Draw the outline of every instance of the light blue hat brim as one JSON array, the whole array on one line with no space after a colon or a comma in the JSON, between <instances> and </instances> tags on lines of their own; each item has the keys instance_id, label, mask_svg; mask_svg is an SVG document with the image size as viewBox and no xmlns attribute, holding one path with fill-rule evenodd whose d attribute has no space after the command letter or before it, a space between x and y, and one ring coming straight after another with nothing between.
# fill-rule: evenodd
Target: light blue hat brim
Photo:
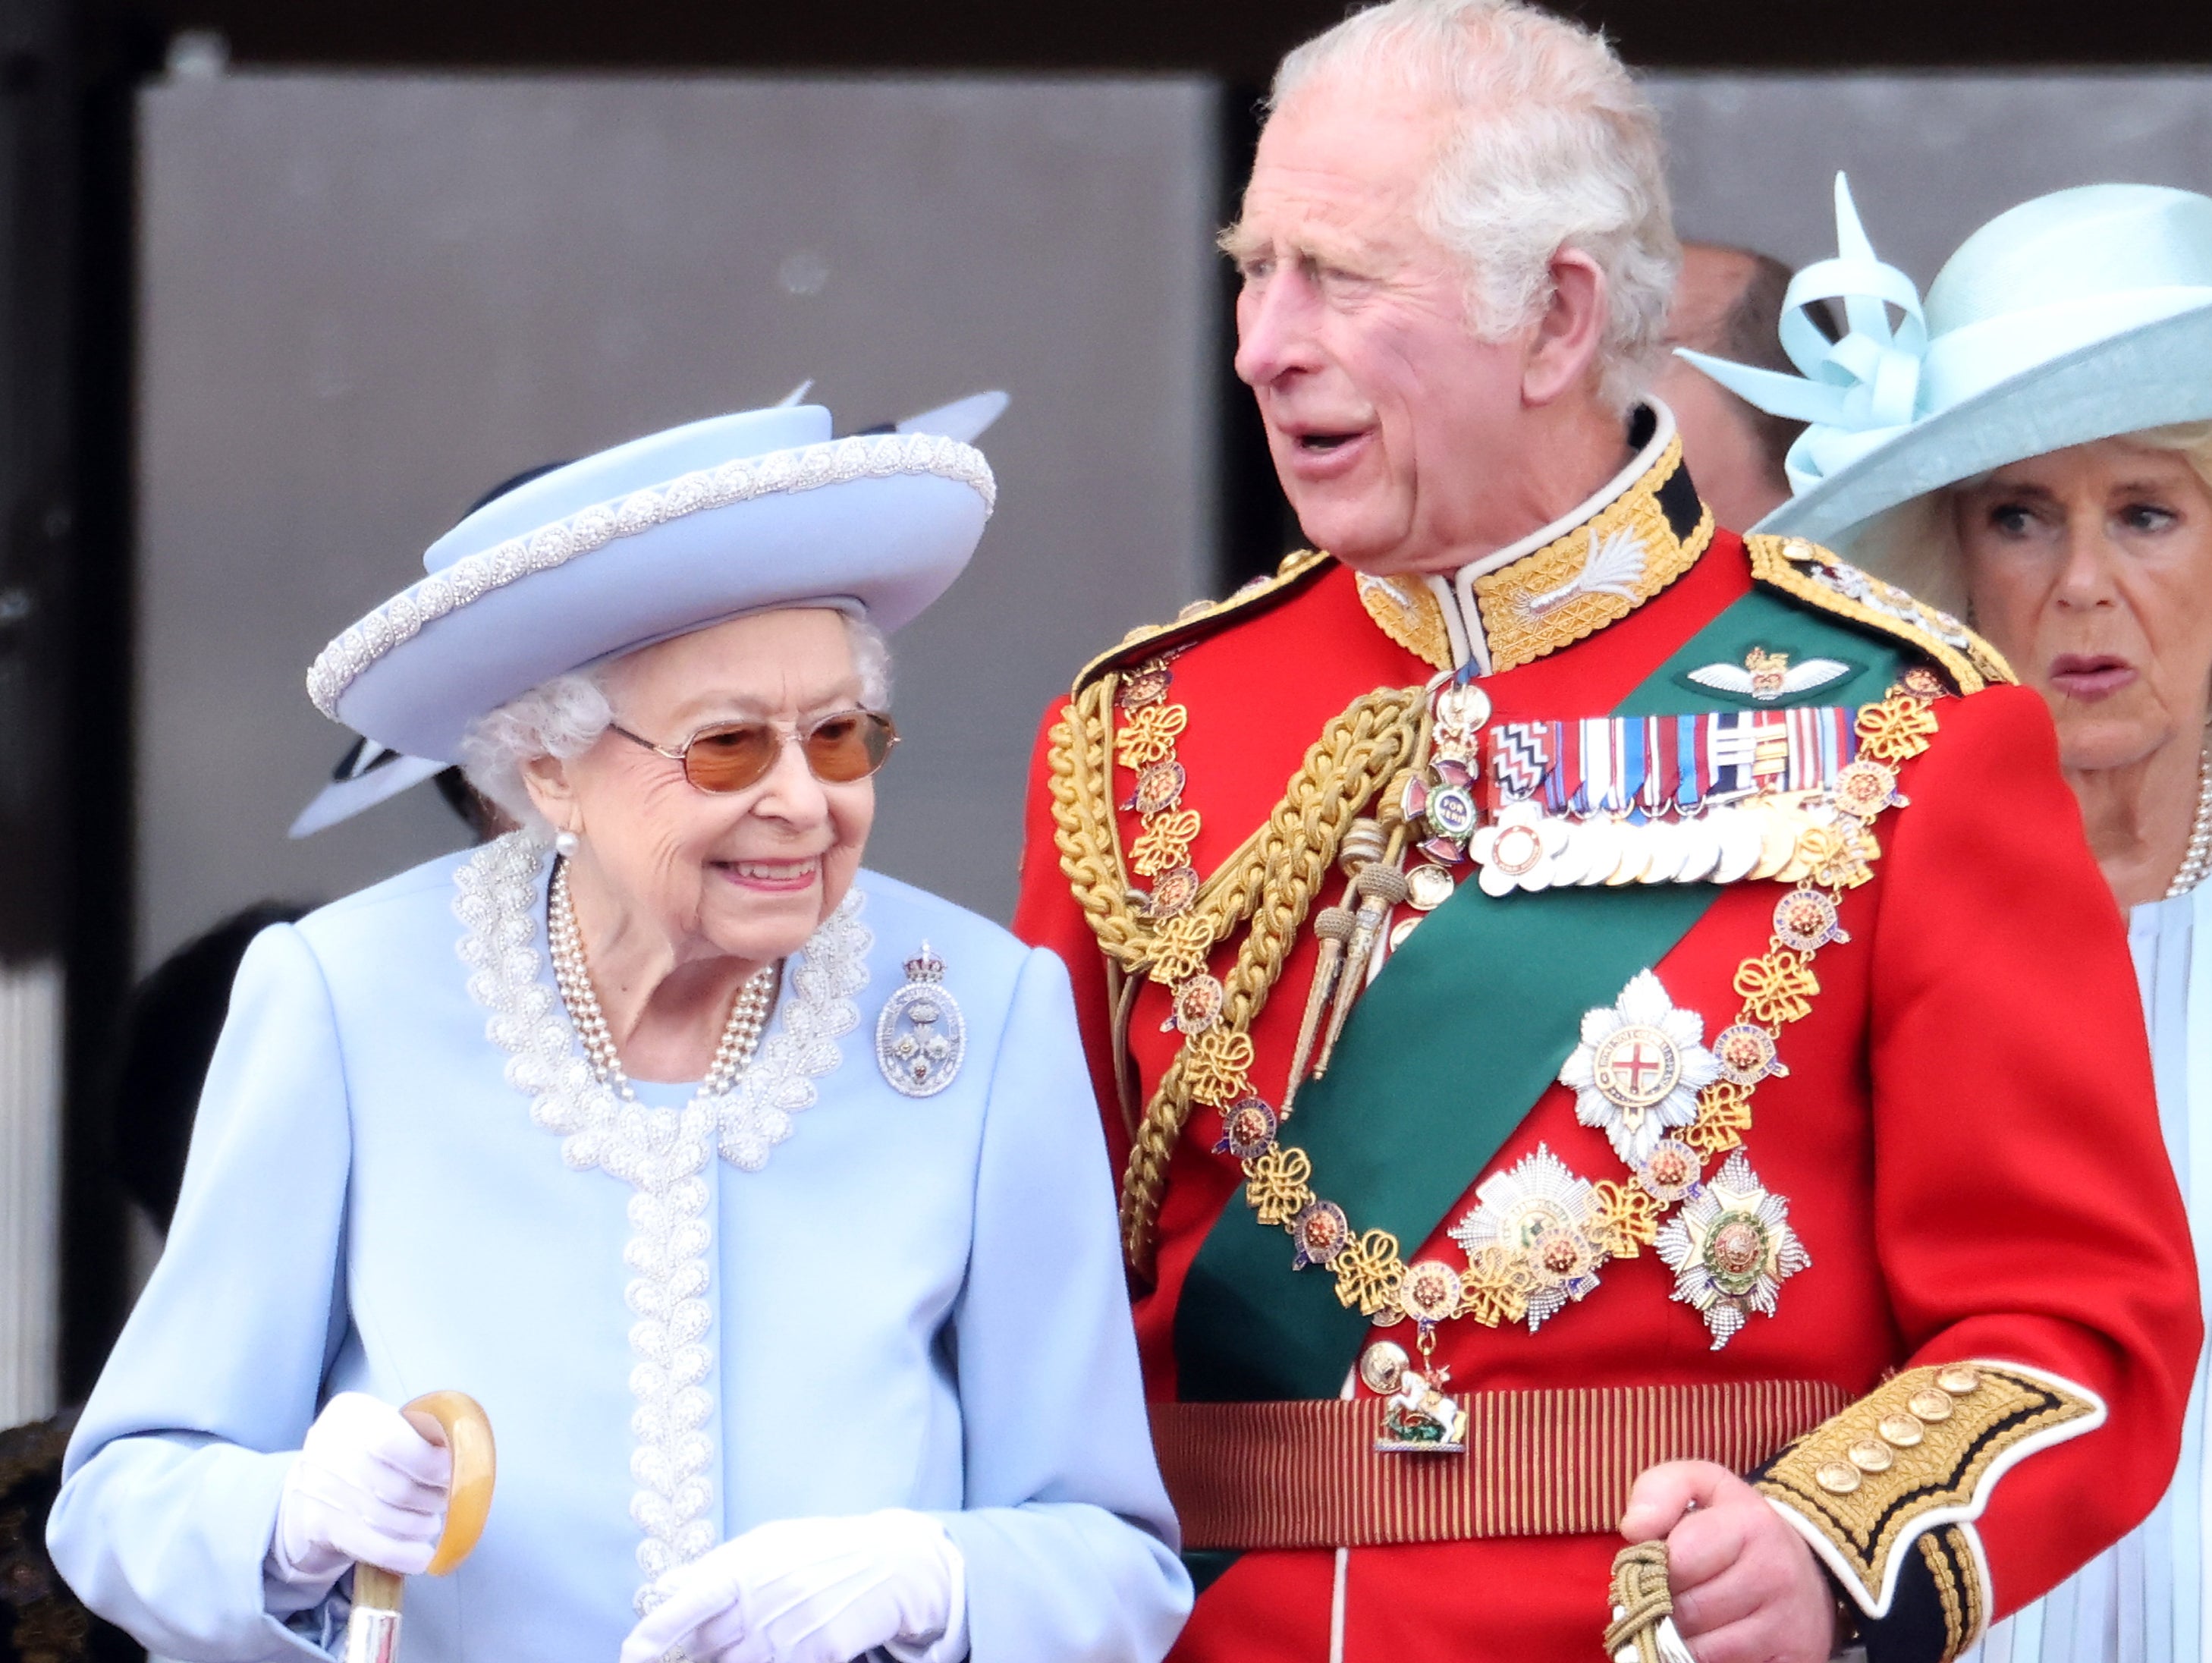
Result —
<instances>
[{"instance_id":1,"label":"light blue hat brim","mask_svg":"<svg viewBox=\"0 0 2212 1663\"><path fill-rule=\"evenodd\" d=\"M1855 539L1875 517L1926 493L2023 460L2073 446L2174 423L2212 419L2212 304L2195 308L2108 337L2024 371L1914 424L1767 515L1753 530L1802 537L1849 554Z\"/></svg>"},{"instance_id":2,"label":"light blue hat brim","mask_svg":"<svg viewBox=\"0 0 2212 1663\"><path fill-rule=\"evenodd\" d=\"M301 840L352 818L436 775L448 764L434 760L395 754L372 771L328 783L301 813L288 830L288 838Z\"/></svg>"},{"instance_id":3,"label":"light blue hat brim","mask_svg":"<svg viewBox=\"0 0 2212 1663\"><path fill-rule=\"evenodd\" d=\"M827 605L864 615L888 634L911 620L947 589L971 557L989 514L995 489L981 454L950 436L920 435L830 439L827 411L805 407L750 412L674 429L568 466L495 500L432 546L428 576L331 643L310 673L307 686L319 708L369 739L415 757L453 762L471 722L549 678L739 615L787 607Z\"/></svg>"}]
</instances>

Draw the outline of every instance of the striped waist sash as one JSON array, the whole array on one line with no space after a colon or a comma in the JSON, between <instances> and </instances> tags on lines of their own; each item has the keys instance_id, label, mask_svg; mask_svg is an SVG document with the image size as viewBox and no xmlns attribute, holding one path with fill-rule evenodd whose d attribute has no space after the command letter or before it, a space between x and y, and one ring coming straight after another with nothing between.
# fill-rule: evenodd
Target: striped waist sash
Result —
<instances>
[{"instance_id":1,"label":"striped waist sash","mask_svg":"<svg viewBox=\"0 0 2212 1663\"><path fill-rule=\"evenodd\" d=\"M1377 1453L1383 1399L1152 1404L1152 1427L1161 1471L1189 1549L1273 1549L1377 1545L1512 1536L1610 1532L1616 1529L1634 1479L1654 1464L1700 1459L1746 1472L1848 1404L1849 1394L1826 1381L1769 1380L1691 1386L1616 1387L1473 1393L1462 1399L1470 1416L1466 1453Z\"/></svg>"}]
</instances>

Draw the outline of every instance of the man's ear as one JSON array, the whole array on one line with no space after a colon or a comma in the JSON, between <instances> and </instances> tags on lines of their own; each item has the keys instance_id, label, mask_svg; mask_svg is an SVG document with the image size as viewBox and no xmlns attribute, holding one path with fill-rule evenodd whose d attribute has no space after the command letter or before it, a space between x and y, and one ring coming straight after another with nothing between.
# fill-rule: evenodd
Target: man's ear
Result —
<instances>
[{"instance_id":1,"label":"man's ear","mask_svg":"<svg viewBox=\"0 0 2212 1663\"><path fill-rule=\"evenodd\" d=\"M1533 326L1524 362L1522 398L1526 405L1537 407L1553 403L1587 382L1601 344L1609 313L1609 287L1603 271L1586 253L1571 247L1559 249L1550 263L1550 296Z\"/></svg>"},{"instance_id":2,"label":"man's ear","mask_svg":"<svg viewBox=\"0 0 2212 1663\"><path fill-rule=\"evenodd\" d=\"M581 813L567 760L543 753L523 763L520 770L522 783L540 815L556 830L581 833Z\"/></svg>"}]
</instances>

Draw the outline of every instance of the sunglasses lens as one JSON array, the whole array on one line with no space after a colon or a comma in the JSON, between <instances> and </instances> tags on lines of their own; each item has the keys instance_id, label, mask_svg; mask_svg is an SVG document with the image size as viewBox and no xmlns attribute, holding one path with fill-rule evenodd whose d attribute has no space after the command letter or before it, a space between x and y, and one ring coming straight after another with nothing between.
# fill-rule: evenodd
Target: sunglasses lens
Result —
<instances>
[{"instance_id":1,"label":"sunglasses lens","mask_svg":"<svg viewBox=\"0 0 2212 1663\"><path fill-rule=\"evenodd\" d=\"M897 737L890 717L873 712L854 712L831 718L808 733L803 743L810 767L818 778L830 783L851 783L871 776L881 767Z\"/></svg>"},{"instance_id":2,"label":"sunglasses lens","mask_svg":"<svg viewBox=\"0 0 2212 1663\"><path fill-rule=\"evenodd\" d=\"M759 781L770 771L781 746L776 731L767 725L747 723L708 731L696 735L685 748L684 761L684 776L695 788L708 793L728 793L742 790Z\"/></svg>"}]
</instances>

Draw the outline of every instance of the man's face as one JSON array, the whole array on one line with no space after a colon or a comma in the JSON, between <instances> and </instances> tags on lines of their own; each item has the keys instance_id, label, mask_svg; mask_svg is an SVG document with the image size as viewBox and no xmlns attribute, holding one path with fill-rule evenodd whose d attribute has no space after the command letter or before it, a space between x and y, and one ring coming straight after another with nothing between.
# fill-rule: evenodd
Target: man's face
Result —
<instances>
[{"instance_id":1,"label":"man's face","mask_svg":"<svg viewBox=\"0 0 2212 1663\"><path fill-rule=\"evenodd\" d=\"M1236 371L1254 389L1282 484L1309 538L1355 569L1378 573L1458 564L1451 551L1483 542L1497 514L1495 474L1510 470L1522 401L1522 344L1517 334L1494 344L1476 339L1462 267L1417 222L1418 194L1448 129L1438 109L1341 77L1308 86L1273 117L1263 132L1239 222L1225 241L1242 276ZM1522 533L1506 529L1487 545L1494 547Z\"/></svg>"}]
</instances>

